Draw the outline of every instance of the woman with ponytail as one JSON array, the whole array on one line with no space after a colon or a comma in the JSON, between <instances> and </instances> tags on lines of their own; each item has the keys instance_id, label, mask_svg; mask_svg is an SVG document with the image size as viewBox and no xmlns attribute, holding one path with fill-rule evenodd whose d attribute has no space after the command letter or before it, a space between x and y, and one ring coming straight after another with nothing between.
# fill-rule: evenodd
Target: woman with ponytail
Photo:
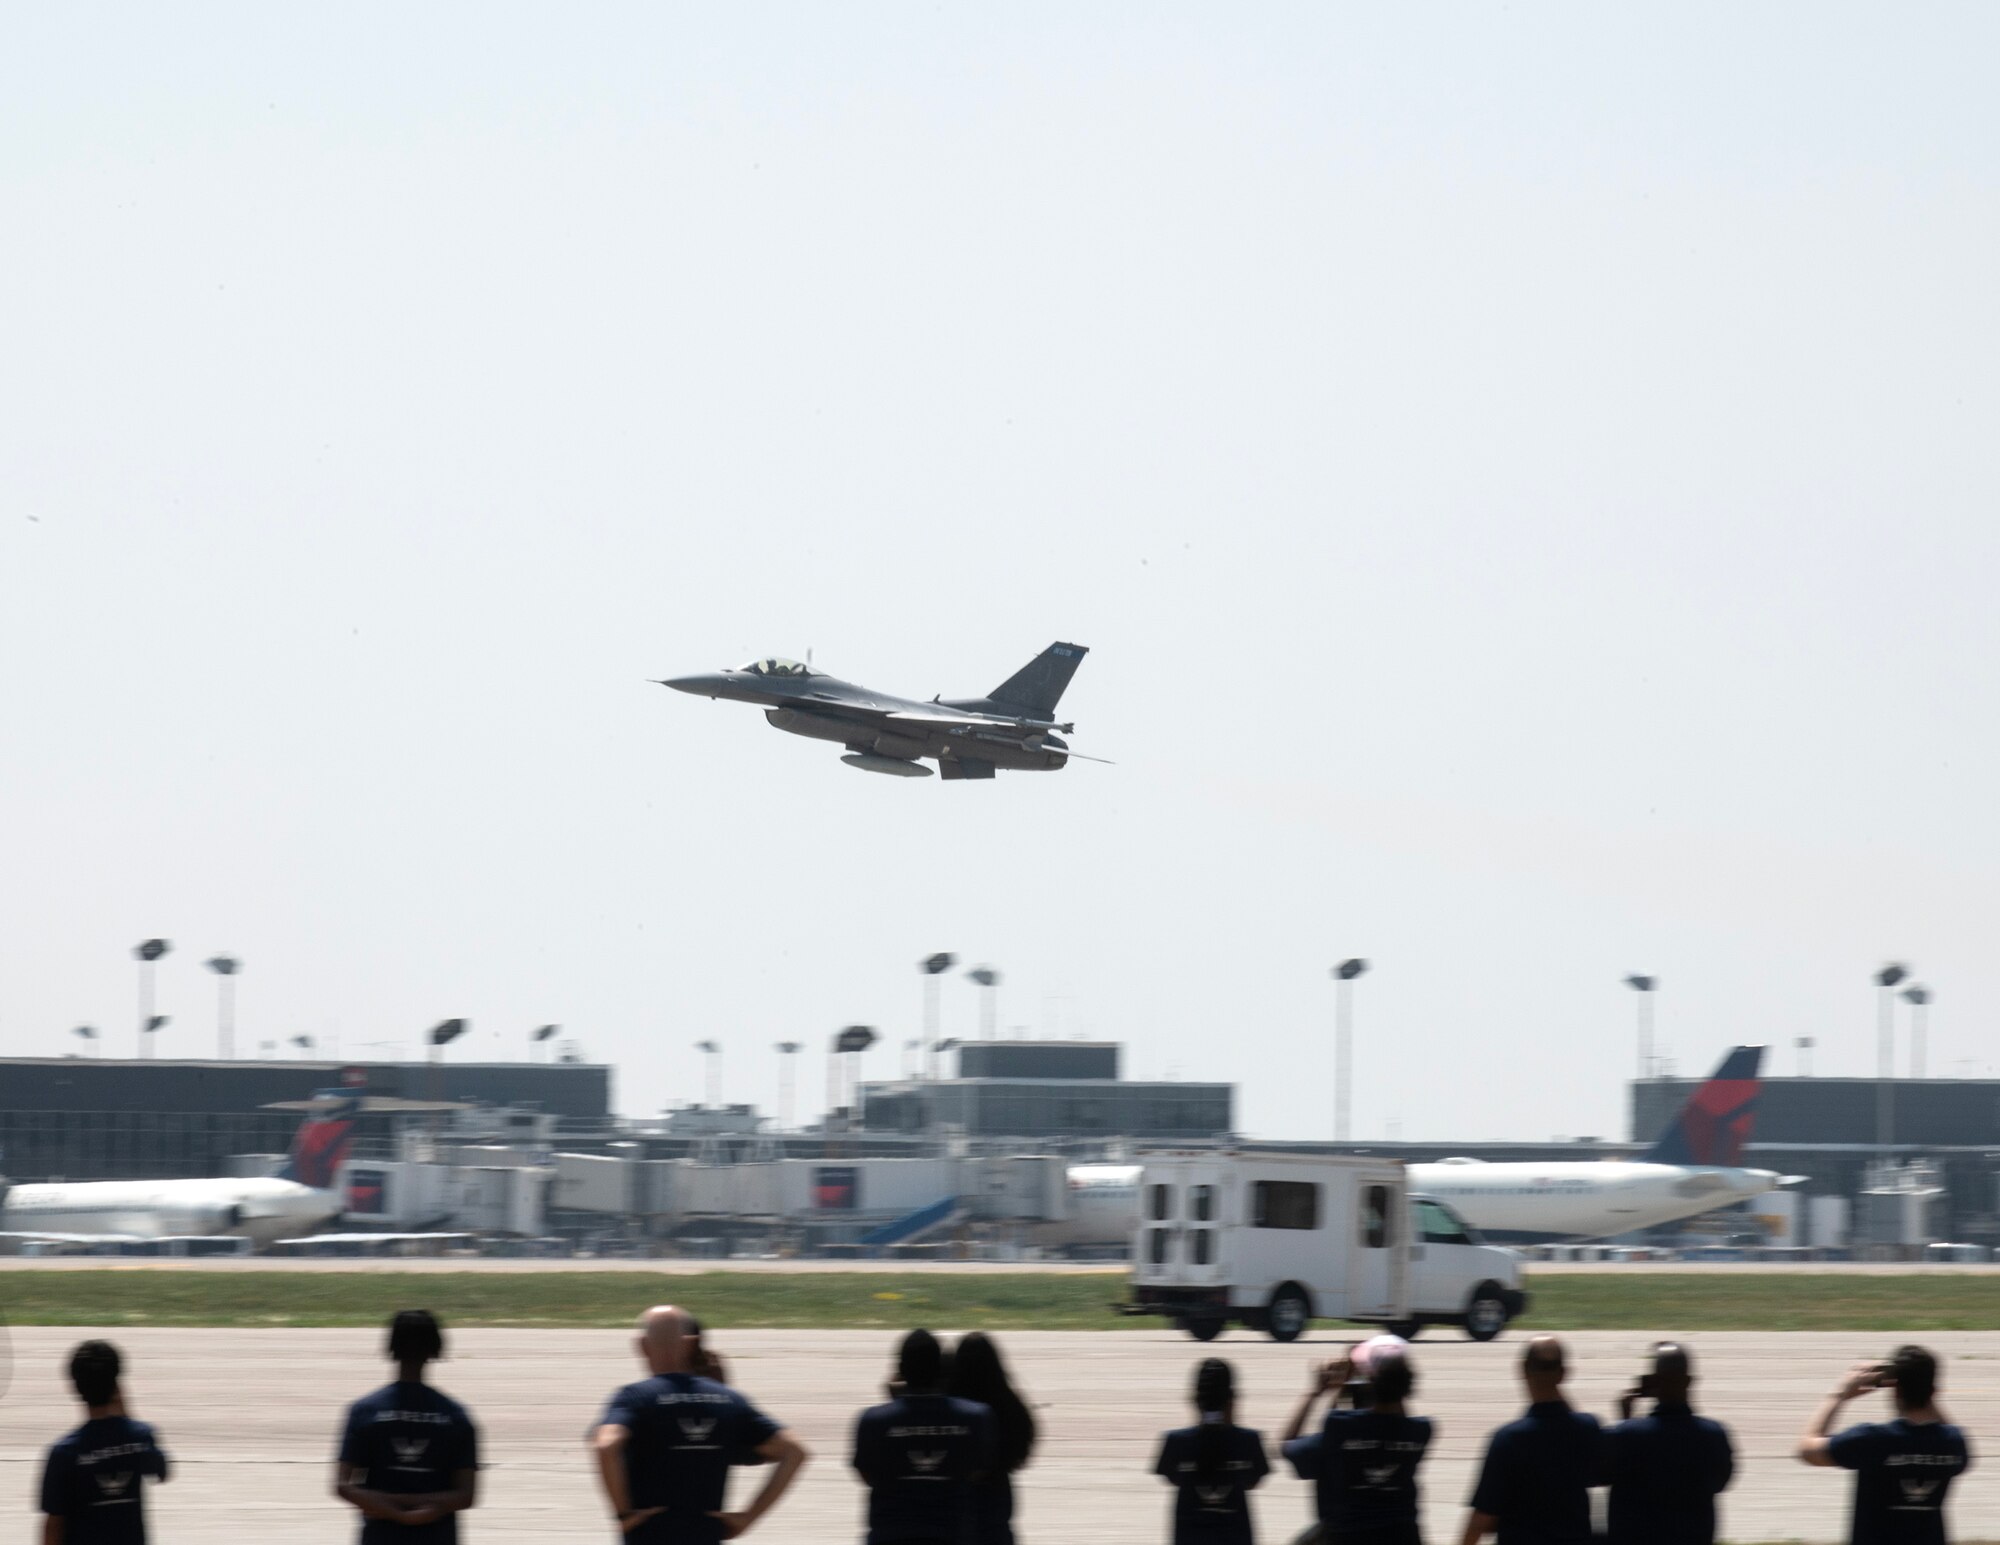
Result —
<instances>
[{"instance_id":1,"label":"woman with ponytail","mask_svg":"<svg viewBox=\"0 0 2000 1545\"><path fill-rule=\"evenodd\" d=\"M1172 1545L1255 1545L1247 1493L1269 1472L1260 1433L1234 1424L1235 1392L1233 1369L1226 1361L1210 1358L1197 1367L1192 1398L1199 1418L1197 1425L1165 1433L1154 1471L1176 1488Z\"/></svg>"}]
</instances>

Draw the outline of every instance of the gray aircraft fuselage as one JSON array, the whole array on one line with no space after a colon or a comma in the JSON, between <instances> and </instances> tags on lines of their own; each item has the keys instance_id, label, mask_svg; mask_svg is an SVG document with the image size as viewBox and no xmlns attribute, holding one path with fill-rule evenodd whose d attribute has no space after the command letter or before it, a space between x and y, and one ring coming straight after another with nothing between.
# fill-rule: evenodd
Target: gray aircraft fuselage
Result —
<instances>
[{"instance_id":1,"label":"gray aircraft fuselage","mask_svg":"<svg viewBox=\"0 0 2000 1545\"><path fill-rule=\"evenodd\" d=\"M690 694L760 705L769 724L790 734L841 744L850 753L842 760L863 770L909 777L930 775L918 759L935 759L944 779L990 779L997 770L1054 770L1065 766L1071 753L1058 732L1071 729L1053 719L1055 705L1086 649L1057 643L989 697L924 702L884 693L836 678L788 660L771 658L735 669L665 680L662 684Z\"/></svg>"}]
</instances>

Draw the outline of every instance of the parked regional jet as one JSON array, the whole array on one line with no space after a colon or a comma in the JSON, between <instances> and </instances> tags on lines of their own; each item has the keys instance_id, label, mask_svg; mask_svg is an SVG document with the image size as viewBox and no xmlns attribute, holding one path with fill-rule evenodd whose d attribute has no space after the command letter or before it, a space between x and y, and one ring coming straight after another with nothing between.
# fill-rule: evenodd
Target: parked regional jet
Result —
<instances>
[{"instance_id":1,"label":"parked regional jet","mask_svg":"<svg viewBox=\"0 0 2000 1545\"><path fill-rule=\"evenodd\" d=\"M297 1130L287 1165L273 1177L0 1185L0 1238L63 1243L100 1243L205 1236L242 1236L260 1247L308 1232L339 1216L344 1208L335 1180L351 1145L361 1100L345 1091L328 1091L314 1097L320 1104Z\"/></svg>"},{"instance_id":2,"label":"parked regional jet","mask_svg":"<svg viewBox=\"0 0 2000 1545\"><path fill-rule=\"evenodd\" d=\"M1606 1238L1668 1223L1767 1193L1796 1179L1767 1170L1739 1167L1755 1115L1763 1047L1737 1047L1691 1097L1660 1140L1635 1161L1486 1162L1464 1157L1408 1166L1409 1191L1442 1199L1488 1240L1507 1244ZM1038 1236L1040 1242L1060 1247L1128 1243L1138 1222L1140 1165L1077 1165L1069 1171L1070 1214Z\"/></svg>"},{"instance_id":3,"label":"parked regional jet","mask_svg":"<svg viewBox=\"0 0 2000 1545\"><path fill-rule=\"evenodd\" d=\"M1523 1243L1605 1238L1666 1224L1759 1196L1796 1180L1768 1170L1739 1167L1755 1118L1763 1047L1735 1047L1683 1107L1660 1140L1636 1160L1535 1163L1487 1163L1463 1157L1410 1166L1410 1191L1444 1199L1490 1241Z\"/></svg>"}]
</instances>

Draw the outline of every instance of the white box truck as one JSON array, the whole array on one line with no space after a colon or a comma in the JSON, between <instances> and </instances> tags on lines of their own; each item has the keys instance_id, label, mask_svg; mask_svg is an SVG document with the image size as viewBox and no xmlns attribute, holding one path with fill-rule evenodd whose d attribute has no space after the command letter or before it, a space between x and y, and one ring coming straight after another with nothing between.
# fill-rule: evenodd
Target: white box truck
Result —
<instances>
[{"instance_id":1,"label":"white box truck","mask_svg":"<svg viewBox=\"0 0 2000 1545\"><path fill-rule=\"evenodd\" d=\"M1442 1201L1409 1194L1402 1162L1375 1158L1205 1152L1147 1156L1140 1180L1140 1217L1134 1237L1132 1295L1123 1312L1164 1316L1205 1342L1234 1322L1291 1342L1316 1318L1369 1322L1411 1337L1425 1325L1458 1324L1476 1341L1491 1340L1527 1307L1516 1252L1488 1245Z\"/></svg>"}]
</instances>

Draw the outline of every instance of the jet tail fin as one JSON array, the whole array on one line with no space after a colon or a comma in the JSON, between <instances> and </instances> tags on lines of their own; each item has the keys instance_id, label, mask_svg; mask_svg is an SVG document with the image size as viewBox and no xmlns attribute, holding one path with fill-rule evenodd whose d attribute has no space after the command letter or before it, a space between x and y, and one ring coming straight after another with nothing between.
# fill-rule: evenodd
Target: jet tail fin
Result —
<instances>
[{"instance_id":1,"label":"jet tail fin","mask_svg":"<svg viewBox=\"0 0 2000 1545\"><path fill-rule=\"evenodd\" d=\"M1761 1087L1759 1073L1765 1047L1741 1045L1731 1050L1708 1080L1695 1091L1659 1139L1642 1157L1640 1161L1668 1165L1738 1167L1750 1137Z\"/></svg>"},{"instance_id":2,"label":"jet tail fin","mask_svg":"<svg viewBox=\"0 0 2000 1545\"><path fill-rule=\"evenodd\" d=\"M1031 718L1052 719L1062 696L1088 649L1071 643L1058 642L1051 645L989 695L988 701Z\"/></svg>"},{"instance_id":3,"label":"jet tail fin","mask_svg":"<svg viewBox=\"0 0 2000 1545\"><path fill-rule=\"evenodd\" d=\"M352 1148L361 1101L343 1091L324 1091L315 1098L332 1102L309 1115L296 1132L286 1165L279 1172L278 1177L320 1190L333 1189L339 1170Z\"/></svg>"}]
</instances>

